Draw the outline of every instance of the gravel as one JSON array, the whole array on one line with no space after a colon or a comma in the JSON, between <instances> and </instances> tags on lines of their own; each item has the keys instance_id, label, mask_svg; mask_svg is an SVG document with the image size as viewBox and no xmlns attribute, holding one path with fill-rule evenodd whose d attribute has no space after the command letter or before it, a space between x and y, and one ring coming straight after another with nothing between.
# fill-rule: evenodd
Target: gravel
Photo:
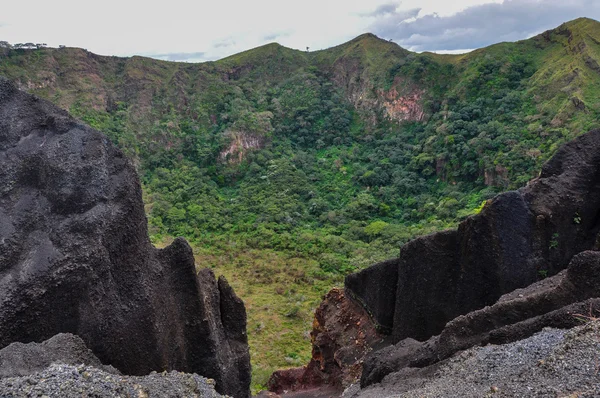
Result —
<instances>
[{"instance_id":1,"label":"gravel","mask_svg":"<svg viewBox=\"0 0 600 398\"><path fill-rule=\"evenodd\" d=\"M214 390L214 380L195 375L175 371L151 374L146 376L124 376L108 373L93 367L81 365L77 366L58 363L53 363L43 371L35 373L29 376L4 378L0 380L0 397L4 398L13 397L32 397L49 398L53 397L70 398L83 398L92 397L97 398L120 397L142 398L193 397L223 397Z\"/></svg>"},{"instance_id":2,"label":"gravel","mask_svg":"<svg viewBox=\"0 0 600 398\"><path fill-rule=\"evenodd\" d=\"M388 375L382 383L359 391L348 390L344 396L356 398L403 397L563 397L600 397L600 320L592 320L584 325L574 328L569 331L547 328L532 337L514 343L473 348L462 352L439 365L433 376L424 376L427 372L423 370L408 370Z\"/></svg>"}]
</instances>

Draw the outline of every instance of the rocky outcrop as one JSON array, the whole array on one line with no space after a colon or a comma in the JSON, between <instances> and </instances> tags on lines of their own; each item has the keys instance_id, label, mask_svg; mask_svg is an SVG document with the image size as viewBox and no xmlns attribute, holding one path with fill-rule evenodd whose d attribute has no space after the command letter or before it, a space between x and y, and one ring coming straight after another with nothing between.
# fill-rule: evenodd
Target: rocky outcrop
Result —
<instances>
[{"instance_id":1,"label":"rocky outcrop","mask_svg":"<svg viewBox=\"0 0 600 398\"><path fill-rule=\"evenodd\" d=\"M103 365L97 357L88 349L83 341L77 336L66 333L61 333L41 343L13 343L0 350L0 378L27 376L42 371L53 363L57 362L64 364L77 366L82 364L96 368L112 374L120 374L115 368Z\"/></svg>"},{"instance_id":2,"label":"rocky outcrop","mask_svg":"<svg viewBox=\"0 0 600 398\"><path fill-rule=\"evenodd\" d=\"M19 91L4 79L0 79L0 247L0 348L15 342L40 342L62 332L77 334L103 363L112 365L126 374L139 375L170 369L197 373L216 379L217 391L238 397L249 395L250 365L245 329L246 317L244 306L223 278L216 282L213 274L206 271L197 276L191 248L183 239L176 239L172 245L162 250L155 249L149 241L139 181L132 164L100 133L76 121L49 103Z\"/></svg>"},{"instance_id":3,"label":"rocky outcrop","mask_svg":"<svg viewBox=\"0 0 600 398\"><path fill-rule=\"evenodd\" d=\"M240 131L230 131L227 135L230 142L227 148L220 152L219 159L221 162L233 164L241 164L247 153L251 151L263 148L266 140L264 136Z\"/></svg>"},{"instance_id":4,"label":"rocky outcrop","mask_svg":"<svg viewBox=\"0 0 600 398\"><path fill-rule=\"evenodd\" d=\"M389 299L396 296L398 273L398 259L394 259L376 264L362 271L348 275L345 279L346 292L354 299L360 302L370 313L372 319L382 333L390 334L392 330L395 305L395 300Z\"/></svg>"},{"instance_id":5,"label":"rocky outcrop","mask_svg":"<svg viewBox=\"0 0 600 398\"><path fill-rule=\"evenodd\" d=\"M579 325L583 320L595 318L600 312L600 252L586 251L575 256L566 270L553 277L516 291L504 296L495 304L456 318L447 324L439 336L435 336L422 343L410 338L401 341L395 345L387 347L368 357L365 361L361 382L362 387L380 382L389 374L403 369L418 368L434 365L460 351L479 345L508 343L526 338L549 326L556 328L569 328Z\"/></svg>"},{"instance_id":6,"label":"rocky outcrop","mask_svg":"<svg viewBox=\"0 0 600 398\"><path fill-rule=\"evenodd\" d=\"M277 393L313 389L323 386L342 389L353 383L360 377L362 370L362 360L371 349L383 343L383 336L376 329L369 316L362 307L347 297L341 289L333 289L325 297L315 314L311 336L313 347L312 358L309 364L304 367L278 371L273 374L268 383L269 391ZM332 391L327 389L328 395Z\"/></svg>"},{"instance_id":7,"label":"rocky outcrop","mask_svg":"<svg viewBox=\"0 0 600 398\"><path fill-rule=\"evenodd\" d=\"M360 276L350 276L346 288L365 305L369 313L374 314L377 322L383 324L390 321L384 315L393 307L394 313L391 329L395 342L410 337L421 341L440 333L447 322L458 316L494 303L503 294L537 281L543 275L553 275L565 268L574 255L595 246L600 224L600 130L594 130L563 146L552 159L544 165L539 178L520 190L502 194L487 203L481 213L462 222L457 229L415 239L403 246L398 263L396 289L388 288L376 293L369 289L356 288L361 285L351 283L355 278L375 286L380 281L387 284L389 278L394 278L396 270L383 277L378 266L363 271Z\"/></svg>"},{"instance_id":8,"label":"rocky outcrop","mask_svg":"<svg viewBox=\"0 0 600 398\"><path fill-rule=\"evenodd\" d=\"M426 91L411 87L409 86L405 88L401 79L395 78L394 85L390 90L377 90L386 112L388 118L399 122L408 121L423 121L425 118L425 112L423 108L423 96Z\"/></svg>"}]
</instances>

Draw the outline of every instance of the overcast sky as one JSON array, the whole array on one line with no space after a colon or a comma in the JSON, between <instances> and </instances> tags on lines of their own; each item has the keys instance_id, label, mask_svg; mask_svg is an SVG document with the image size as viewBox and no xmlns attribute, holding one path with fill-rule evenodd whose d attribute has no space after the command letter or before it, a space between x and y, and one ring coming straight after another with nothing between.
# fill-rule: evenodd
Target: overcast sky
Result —
<instances>
[{"instance_id":1,"label":"overcast sky","mask_svg":"<svg viewBox=\"0 0 600 398\"><path fill-rule=\"evenodd\" d=\"M573 19L583 16L600 20L600 0L405 0L401 1L379 0L254 0L204 1L170 0L159 3L146 0L106 0L93 2L82 0L6 0L0 15L0 39L13 43L46 43L51 46L65 45L84 48L97 54L125 56L139 54L163 59L195 62L217 59L270 42L277 42L290 48L316 50L338 45L367 31L414 51L457 52L481 47L498 42L524 39Z\"/></svg>"}]
</instances>

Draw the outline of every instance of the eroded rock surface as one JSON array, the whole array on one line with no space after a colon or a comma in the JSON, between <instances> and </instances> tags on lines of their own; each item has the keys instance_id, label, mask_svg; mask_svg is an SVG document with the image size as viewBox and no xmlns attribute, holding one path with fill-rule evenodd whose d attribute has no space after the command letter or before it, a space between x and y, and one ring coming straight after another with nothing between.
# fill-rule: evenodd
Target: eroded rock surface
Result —
<instances>
[{"instance_id":1,"label":"eroded rock surface","mask_svg":"<svg viewBox=\"0 0 600 398\"><path fill-rule=\"evenodd\" d=\"M355 300L361 303L366 310L371 311L370 315L380 331L387 334L391 333L392 329L395 306L395 301L388 298L396 296L398 273L398 259L392 259L374 265L362 271L348 275L345 279L346 292Z\"/></svg>"},{"instance_id":2,"label":"eroded rock surface","mask_svg":"<svg viewBox=\"0 0 600 398\"><path fill-rule=\"evenodd\" d=\"M570 330L547 328L532 336L512 343L471 348L438 364L424 368L405 368L399 372L391 374L380 383L361 390L356 389L343 395L346 398L376 398L385 397L412 398L416 397L439 398L463 397L468 398L495 397L595 397L600 396L600 385L598 377L598 353L600 349L600 322L596 319Z\"/></svg>"},{"instance_id":3,"label":"eroded rock surface","mask_svg":"<svg viewBox=\"0 0 600 398\"><path fill-rule=\"evenodd\" d=\"M94 367L81 365L77 366L58 363L54 363L45 369L25 377L12 377L0 379L0 390L3 397L19 398L40 397L78 398L85 397L108 398L134 397L145 398L162 398L166 397L175 398L217 398L224 397L215 391L214 380L191 374L174 371L168 372L154 373L144 376L126 376L109 373Z\"/></svg>"},{"instance_id":4,"label":"eroded rock surface","mask_svg":"<svg viewBox=\"0 0 600 398\"><path fill-rule=\"evenodd\" d=\"M593 318L600 314L600 252L586 251L575 256L566 270L551 278L504 296L493 305L455 318L446 325L441 334L421 343L409 338L372 354L365 360L361 382L361 386L368 386L382 381L388 374L412 368L423 368L437 363L460 351L479 345L502 344L527 338L546 327L563 328L570 328L578 325L587 318Z\"/></svg>"},{"instance_id":5,"label":"eroded rock surface","mask_svg":"<svg viewBox=\"0 0 600 398\"><path fill-rule=\"evenodd\" d=\"M224 280L216 281L213 274L205 271L197 277L191 248L183 239L176 239L172 245L162 250L155 249L149 241L139 181L133 166L102 134L80 123L49 103L19 91L6 80L0 78L0 349L14 342L40 342L62 332L77 334L103 363L112 365L127 374L140 375L151 372L174 369L215 378L218 391L237 397L249 395L250 367L245 328L246 316L244 306Z\"/></svg>"}]
</instances>

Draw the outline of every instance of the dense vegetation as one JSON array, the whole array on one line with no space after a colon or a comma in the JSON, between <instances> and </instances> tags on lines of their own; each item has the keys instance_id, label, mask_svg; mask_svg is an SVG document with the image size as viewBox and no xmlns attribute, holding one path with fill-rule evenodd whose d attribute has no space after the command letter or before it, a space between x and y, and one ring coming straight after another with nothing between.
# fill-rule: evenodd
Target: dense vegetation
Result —
<instances>
[{"instance_id":1,"label":"dense vegetation","mask_svg":"<svg viewBox=\"0 0 600 398\"><path fill-rule=\"evenodd\" d=\"M175 236L185 236L193 245L200 266L212 266L227 276L249 307L249 328L257 387L264 383L272 369L305 362L310 354L308 341L312 312L322 295L347 273L399 254L400 245L415 236L446 228L479 209L485 201L500 191L520 187L536 176L542 163L564 142L597 124L600 100L600 23L582 18L523 42L500 44L459 56L411 53L370 34L329 50L306 53L271 44L218 61L201 64L178 64L137 57L129 58L101 57L79 49L31 49L0 47L0 72L32 92L53 101L107 135L135 160L141 174L152 239L162 245Z\"/></svg>"}]
</instances>

